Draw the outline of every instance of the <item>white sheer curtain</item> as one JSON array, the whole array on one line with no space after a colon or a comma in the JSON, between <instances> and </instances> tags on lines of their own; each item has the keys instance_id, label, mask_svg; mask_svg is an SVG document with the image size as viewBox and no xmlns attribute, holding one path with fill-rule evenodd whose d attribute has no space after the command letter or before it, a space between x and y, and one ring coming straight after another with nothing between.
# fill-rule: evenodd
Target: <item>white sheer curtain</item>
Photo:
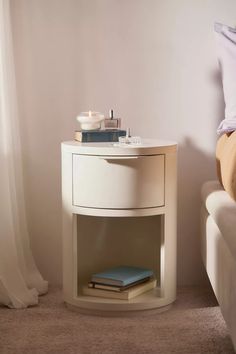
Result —
<instances>
[{"instance_id":1,"label":"white sheer curtain","mask_svg":"<svg viewBox=\"0 0 236 354\"><path fill-rule=\"evenodd\" d=\"M38 295L47 292L48 284L41 276L34 262L30 249L26 218L23 185L22 163L18 116L14 65L12 43L10 16L9 0L0 0L0 303L15 308L23 308L38 303Z\"/></svg>"}]
</instances>

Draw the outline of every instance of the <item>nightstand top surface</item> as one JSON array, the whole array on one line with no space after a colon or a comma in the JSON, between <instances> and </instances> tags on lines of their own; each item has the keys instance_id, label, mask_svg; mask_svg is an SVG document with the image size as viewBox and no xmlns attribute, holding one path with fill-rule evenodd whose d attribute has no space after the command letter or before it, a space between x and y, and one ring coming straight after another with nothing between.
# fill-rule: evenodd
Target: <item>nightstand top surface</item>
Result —
<instances>
[{"instance_id":1,"label":"nightstand top surface","mask_svg":"<svg viewBox=\"0 0 236 354\"><path fill-rule=\"evenodd\" d=\"M62 151L65 151L73 153L93 155L147 155L158 154L168 152L172 152L176 151L177 147L177 143L173 141L163 140L145 139L141 139L142 144L138 145L131 144L123 145L116 143L112 142L86 143L81 143L77 141L68 141L62 142Z\"/></svg>"}]
</instances>

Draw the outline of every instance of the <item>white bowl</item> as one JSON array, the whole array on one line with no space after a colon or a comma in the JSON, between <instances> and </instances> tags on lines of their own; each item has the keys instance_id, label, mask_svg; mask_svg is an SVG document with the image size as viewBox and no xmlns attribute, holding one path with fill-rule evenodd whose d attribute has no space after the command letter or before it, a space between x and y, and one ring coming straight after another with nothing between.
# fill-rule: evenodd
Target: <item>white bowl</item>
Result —
<instances>
[{"instance_id":1,"label":"white bowl","mask_svg":"<svg viewBox=\"0 0 236 354\"><path fill-rule=\"evenodd\" d=\"M81 112L77 118L76 118L77 120L80 124L82 130L92 130L99 129L101 128L101 124L104 119L104 115L98 112L94 112L90 111L88 112Z\"/></svg>"}]
</instances>

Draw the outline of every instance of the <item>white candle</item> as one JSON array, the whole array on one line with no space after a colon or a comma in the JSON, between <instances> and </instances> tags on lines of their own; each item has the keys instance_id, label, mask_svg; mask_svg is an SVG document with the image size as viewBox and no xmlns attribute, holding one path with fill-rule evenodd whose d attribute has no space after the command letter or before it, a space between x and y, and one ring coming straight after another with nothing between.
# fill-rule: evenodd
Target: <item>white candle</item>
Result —
<instances>
[{"instance_id":1,"label":"white candle","mask_svg":"<svg viewBox=\"0 0 236 354\"><path fill-rule=\"evenodd\" d=\"M86 112L81 112L77 118L76 118L79 123L80 123L82 131L83 130L91 130L100 129L101 127L101 123L104 119L104 115L99 112L93 111L90 111Z\"/></svg>"}]
</instances>

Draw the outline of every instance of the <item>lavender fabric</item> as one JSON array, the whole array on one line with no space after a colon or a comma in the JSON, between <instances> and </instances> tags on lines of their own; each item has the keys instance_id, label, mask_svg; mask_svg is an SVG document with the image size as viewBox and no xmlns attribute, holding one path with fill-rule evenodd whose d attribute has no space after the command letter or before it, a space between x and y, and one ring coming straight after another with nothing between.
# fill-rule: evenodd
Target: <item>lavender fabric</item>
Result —
<instances>
[{"instance_id":1,"label":"lavender fabric","mask_svg":"<svg viewBox=\"0 0 236 354\"><path fill-rule=\"evenodd\" d=\"M225 119L222 120L217 130L218 134L228 133L236 130L236 28L232 28L228 26L219 23L215 23L215 29L218 45L218 57L220 65L222 76L223 89L225 102Z\"/></svg>"}]
</instances>

